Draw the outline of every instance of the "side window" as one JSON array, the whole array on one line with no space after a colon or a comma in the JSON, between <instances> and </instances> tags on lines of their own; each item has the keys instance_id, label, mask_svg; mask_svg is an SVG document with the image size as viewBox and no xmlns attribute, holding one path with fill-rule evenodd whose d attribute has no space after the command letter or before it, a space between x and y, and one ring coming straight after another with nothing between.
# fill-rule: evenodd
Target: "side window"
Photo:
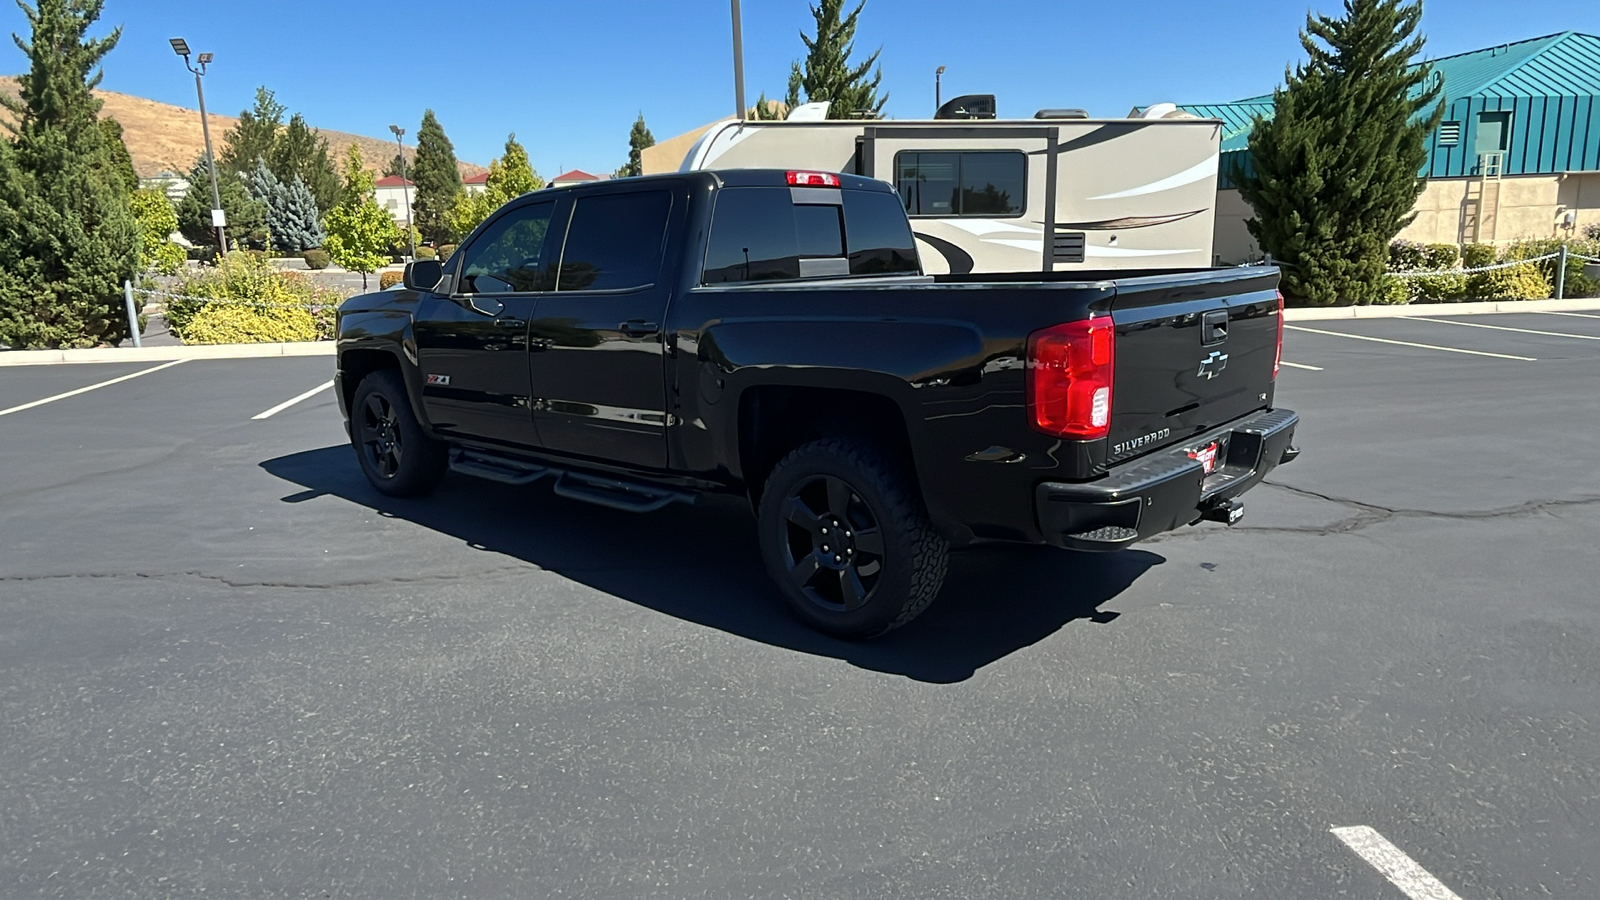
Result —
<instances>
[{"instance_id":1,"label":"side window","mask_svg":"<svg viewBox=\"0 0 1600 900\"><path fill-rule=\"evenodd\" d=\"M846 189L843 193L843 206L849 255L849 270L852 275L904 273L915 274L921 272L913 236L904 211L893 194Z\"/></svg>"},{"instance_id":2,"label":"side window","mask_svg":"<svg viewBox=\"0 0 1600 900\"><path fill-rule=\"evenodd\" d=\"M556 291L612 290L644 287L655 283L661 266L671 196L666 190L581 197L576 200L561 259Z\"/></svg>"},{"instance_id":3,"label":"side window","mask_svg":"<svg viewBox=\"0 0 1600 900\"><path fill-rule=\"evenodd\" d=\"M555 201L528 205L511 211L494 222L466 251L463 259L460 291L466 293L537 292L551 289L546 248Z\"/></svg>"},{"instance_id":4,"label":"side window","mask_svg":"<svg viewBox=\"0 0 1600 900\"><path fill-rule=\"evenodd\" d=\"M896 185L908 214L912 216L952 217L967 216L999 217L1018 216L1024 213L1026 194L1026 155L1020 151L906 152L896 155Z\"/></svg>"},{"instance_id":5,"label":"side window","mask_svg":"<svg viewBox=\"0 0 1600 900\"><path fill-rule=\"evenodd\" d=\"M717 196L701 283L706 285L801 278L801 260L831 259L842 260L845 254L844 225L841 215L842 207L836 204L794 204L792 191L785 187L724 188ZM842 270L826 274L843 274Z\"/></svg>"}]
</instances>

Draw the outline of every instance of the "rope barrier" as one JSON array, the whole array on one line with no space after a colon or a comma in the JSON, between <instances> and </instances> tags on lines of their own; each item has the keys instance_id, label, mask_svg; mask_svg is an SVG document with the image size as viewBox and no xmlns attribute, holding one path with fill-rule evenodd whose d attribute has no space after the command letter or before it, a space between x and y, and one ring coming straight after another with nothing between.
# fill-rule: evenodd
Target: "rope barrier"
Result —
<instances>
[{"instance_id":1,"label":"rope barrier","mask_svg":"<svg viewBox=\"0 0 1600 900\"><path fill-rule=\"evenodd\" d=\"M1394 277L1405 278L1426 277L1456 275L1468 275L1531 264L1557 258L1560 253L1550 253L1542 256L1472 268L1460 268L1447 270L1390 272Z\"/></svg>"}]
</instances>

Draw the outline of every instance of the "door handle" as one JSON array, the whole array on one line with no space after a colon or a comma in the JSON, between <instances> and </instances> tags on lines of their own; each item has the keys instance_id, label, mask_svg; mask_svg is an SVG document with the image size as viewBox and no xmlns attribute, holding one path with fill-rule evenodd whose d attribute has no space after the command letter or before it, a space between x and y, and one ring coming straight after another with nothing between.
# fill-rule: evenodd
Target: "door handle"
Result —
<instances>
[{"instance_id":1,"label":"door handle","mask_svg":"<svg viewBox=\"0 0 1600 900\"><path fill-rule=\"evenodd\" d=\"M618 327L619 332L626 337L642 337L656 335L659 331L659 323L636 319L621 323Z\"/></svg>"},{"instance_id":2,"label":"door handle","mask_svg":"<svg viewBox=\"0 0 1600 900\"><path fill-rule=\"evenodd\" d=\"M527 323L523 320L512 318L497 318L494 322L495 327L509 329L519 329L525 327Z\"/></svg>"}]
</instances>

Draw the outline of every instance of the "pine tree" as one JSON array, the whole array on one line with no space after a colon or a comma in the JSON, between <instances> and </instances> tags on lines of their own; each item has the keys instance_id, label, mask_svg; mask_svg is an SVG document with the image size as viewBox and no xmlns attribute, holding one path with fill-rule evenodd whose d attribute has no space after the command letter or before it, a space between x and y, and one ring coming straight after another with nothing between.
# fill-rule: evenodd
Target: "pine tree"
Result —
<instances>
[{"instance_id":1,"label":"pine tree","mask_svg":"<svg viewBox=\"0 0 1600 900\"><path fill-rule=\"evenodd\" d=\"M115 118L105 117L99 121L108 156L110 171L114 173L114 180L122 186L130 196L139 189L139 179L123 138L123 128Z\"/></svg>"},{"instance_id":2,"label":"pine tree","mask_svg":"<svg viewBox=\"0 0 1600 900\"><path fill-rule=\"evenodd\" d=\"M450 242L460 237L450 227L447 214L452 208L462 185L453 146L430 108L425 114L418 132L416 148L410 174L414 184L413 203L415 225L425 238L440 243Z\"/></svg>"},{"instance_id":3,"label":"pine tree","mask_svg":"<svg viewBox=\"0 0 1600 900\"><path fill-rule=\"evenodd\" d=\"M785 97L785 104L790 112L802 104L801 95L804 79L799 62L795 61L791 65L791 69Z\"/></svg>"},{"instance_id":4,"label":"pine tree","mask_svg":"<svg viewBox=\"0 0 1600 900\"><path fill-rule=\"evenodd\" d=\"M630 150L628 162L624 169L626 176L638 176L643 174L642 165L642 151L655 145L655 140L645 121L641 111L632 127L629 139Z\"/></svg>"},{"instance_id":5,"label":"pine tree","mask_svg":"<svg viewBox=\"0 0 1600 900\"><path fill-rule=\"evenodd\" d=\"M879 118L889 95L878 95L882 77L881 68L875 68L882 49L875 51L862 63L853 66L850 61L859 17L866 2L862 0L847 16L843 12L843 0L819 0L818 5L810 7L816 29L816 36L799 35L808 50L800 86L793 85L793 69L791 73L791 92L798 99L799 87L803 87L809 102L830 101L828 117L834 119L853 118L862 111Z\"/></svg>"},{"instance_id":6,"label":"pine tree","mask_svg":"<svg viewBox=\"0 0 1600 900\"><path fill-rule=\"evenodd\" d=\"M224 171L248 176L254 169L257 159L272 158L274 145L283 126L283 116L287 108L277 101L273 91L263 86L257 88L254 108L240 113L237 124L225 134L223 148L218 158L219 176Z\"/></svg>"},{"instance_id":7,"label":"pine tree","mask_svg":"<svg viewBox=\"0 0 1600 900\"><path fill-rule=\"evenodd\" d=\"M773 101L768 100L763 92L757 99L754 106L750 112L753 119L760 121L780 120L782 117L774 106Z\"/></svg>"},{"instance_id":8,"label":"pine tree","mask_svg":"<svg viewBox=\"0 0 1600 900\"><path fill-rule=\"evenodd\" d=\"M1385 273L1389 243L1414 217L1413 208L1426 183L1418 174L1427 159L1426 140L1443 115L1439 85L1429 83L1429 65L1410 66L1425 44L1417 30L1422 12L1420 0L1346 0L1344 17L1309 16L1300 40L1310 59L1287 73L1284 87L1274 92L1274 117L1256 124L1249 141L1250 168L1236 167L1233 178L1255 214L1246 225L1265 251L1284 263L1284 293L1318 304L1386 302Z\"/></svg>"},{"instance_id":9,"label":"pine tree","mask_svg":"<svg viewBox=\"0 0 1600 900\"><path fill-rule=\"evenodd\" d=\"M314 198L297 174L286 185L267 166L264 160L259 160L256 169L252 174L249 184L253 197L264 206L267 230L272 248L295 253L321 246L325 239Z\"/></svg>"},{"instance_id":10,"label":"pine tree","mask_svg":"<svg viewBox=\"0 0 1600 900\"><path fill-rule=\"evenodd\" d=\"M230 243L240 245L265 242L267 236L265 207L252 196L244 181L229 171L218 170L218 191L227 222L226 231ZM192 167L188 175L189 188L176 207L180 231L188 241L197 245L216 246L216 231L212 224L211 213L213 202L209 169L203 153Z\"/></svg>"},{"instance_id":11,"label":"pine tree","mask_svg":"<svg viewBox=\"0 0 1600 900\"><path fill-rule=\"evenodd\" d=\"M390 213L378 205L374 193L373 177L366 169L359 148L352 143L347 150L342 189L345 199L326 215L327 235L324 246L333 262L350 271L360 272L363 277L363 290L367 288L367 275L388 262L390 251L403 240L401 230Z\"/></svg>"},{"instance_id":12,"label":"pine tree","mask_svg":"<svg viewBox=\"0 0 1600 900\"><path fill-rule=\"evenodd\" d=\"M123 281L136 273L140 239L129 200L96 116L102 104L91 93L101 80L100 63L121 38L120 28L101 38L85 37L100 15L104 0L38 0L37 5L19 3L31 27L31 40L14 34L16 44L31 60L30 72L19 77L17 98L0 98L0 104L9 114L8 137L0 137L0 343L18 347L75 347L117 342L128 335L121 289Z\"/></svg>"},{"instance_id":13,"label":"pine tree","mask_svg":"<svg viewBox=\"0 0 1600 900\"><path fill-rule=\"evenodd\" d=\"M381 174L385 177L400 176L404 175L409 178L409 167L405 162L401 154L397 152L384 167Z\"/></svg>"},{"instance_id":14,"label":"pine tree","mask_svg":"<svg viewBox=\"0 0 1600 900\"><path fill-rule=\"evenodd\" d=\"M331 209L341 200L341 178L331 159L327 139L307 125L303 116L296 112L278 135L267 158L269 167L277 178L289 185L297 176L310 191L320 212Z\"/></svg>"}]
</instances>

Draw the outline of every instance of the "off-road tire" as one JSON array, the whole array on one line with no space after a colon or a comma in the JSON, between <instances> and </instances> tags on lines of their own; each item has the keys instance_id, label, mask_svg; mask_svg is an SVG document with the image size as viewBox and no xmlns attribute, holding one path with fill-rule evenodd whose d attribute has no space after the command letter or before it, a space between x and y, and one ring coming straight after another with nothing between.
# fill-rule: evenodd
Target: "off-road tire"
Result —
<instances>
[{"instance_id":1,"label":"off-road tire","mask_svg":"<svg viewBox=\"0 0 1600 900\"><path fill-rule=\"evenodd\" d=\"M768 571L793 611L815 629L847 640L868 640L908 623L927 608L941 589L947 566L948 544L935 528L907 473L869 444L843 439L825 439L800 446L777 463L764 484L758 515L760 543ZM849 491L841 505L838 481ZM852 584L847 569L856 575Z\"/></svg>"},{"instance_id":2,"label":"off-road tire","mask_svg":"<svg viewBox=\"0 0 1600 900\"><path fill-rule=\"evenodd\" d=\"M400 373L390 368L369 373L358 386L351 404L350 419L351 442L363 472L372 486L381 493L394 497L417 497L429 494L440 484L448 469L448 446L427 436L414 414Z\"/></svg>"}]
</instances>

